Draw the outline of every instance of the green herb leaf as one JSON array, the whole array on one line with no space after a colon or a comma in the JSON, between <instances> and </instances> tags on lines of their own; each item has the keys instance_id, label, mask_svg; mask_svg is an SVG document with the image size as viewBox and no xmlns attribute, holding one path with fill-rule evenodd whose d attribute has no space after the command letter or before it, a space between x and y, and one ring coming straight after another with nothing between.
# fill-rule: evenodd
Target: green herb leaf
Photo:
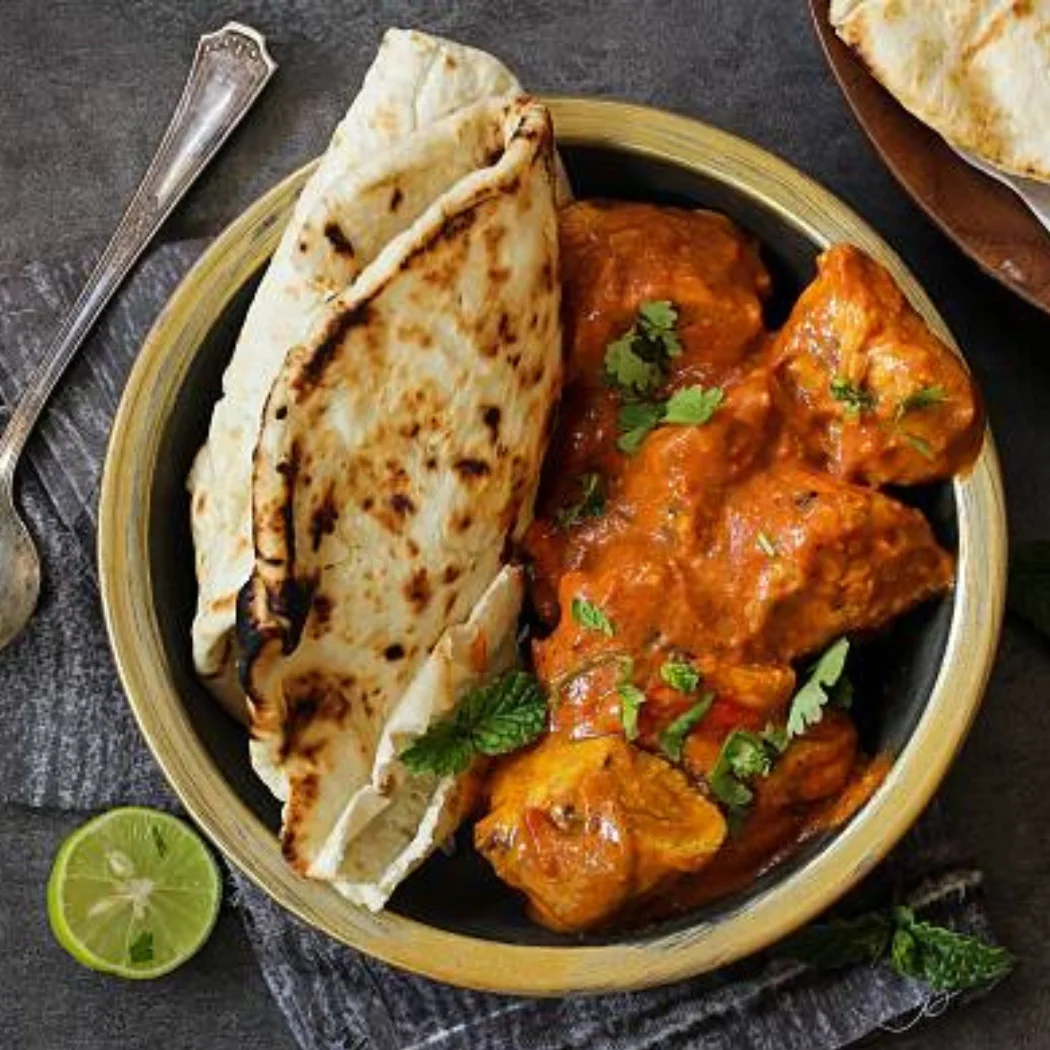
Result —
<instances>
[{"instance_id":1,"label":"green herb leaf","mask_svg":"<svg viewBox=\"0 0 1050 1050\"><path fill-rule=\"evenodd\" d=\"M876 961L884 956L890 945L894 930L893 923L889 915L880 911L865 914L849 920L836 920L807 927L785 944L785 955L819 969L836 969L861 963Z\"/></svg>"},{"instance_id":2,"label":"green herb leaf","mask_svg":"<svg viewBox=\"0 0 1050 1050\"><path fill-rule=\"evenodd\" d=\"M769 557L773 558L777 556L777 551L773 542L764 531L760 531L756 538L756 546Z\"/></svg>"},{"instance_id":3,"label":"green herb leaf","mask_svg":"<svg viewBox=\"0 0 1050 1050\"><path fill-rule=\"evenodd\" d=\"M442 776L460 773L468 767L476 755L497 755L512 752L530 743L542 733L547 723L547 699L535 676L514 668L486 685L470 690L450 713L435 722L401 754L402 763L413 773L432 773Z\"/></svg>"},{"instance_id":4,"label":"green herb leaf","mask_svg":"<svg viewBox=\"0 0 1050 1050\"><path fill-rule=\"evenodd\" d=\"M753 793L747 782L755 777L767 775L772 767L773 747L763 736L748 730L737 729L733 731L724 741L718 758L708 778L709 787L716 797L733 811L749 805L753 798Z\"/></svg>"},{"instance_id":5,"label":"green herb leaf","mask_svg":"<svg viewBox=\"0 0 1050 1050\"><path fill-rule=\"evenodd\" d=\"M1014 959L1006 949L989 945L977 938L926 922L917 920L909 908L895 908L894 914L895 931L893 937L891 956L894 967L902 975L918 979L937 991L959 991L983 985L1000 978L1012 969Z\"/></svg>"},{"instance_id":6,"label":"green herb leaf","mask_svg":"<svg viewBox=\"0 0 1050 1050\"><path fill-rule=\"evenodd\" d=\"M661 300L644 302L639 306L635 323L620 337L608 344L605 357L605 374L610 383L629 396L637 396L651 393L666 379L669 359L681 354L681 345L676 329L678 313L671 302Z\"/></svg>"},{"instance_id":7,"label":"green herb leaf","mask_svg":"<svg viewBox=\"0 0 1050 1050\"><path fill-rule=\"evenodd\" d=\"M830 392L833 398L844 404L844 412L848 418L857 418L862 412L874 409L877 403L877 399L873 393L853 384L842 377L834 377L830 384Z\"/></svg>"},{"instance_id":8,"label":"green herb leaf","mask_svg":"<svg viewBox=\"0 0 1050 1050\"><path fill-rule=\"evenodd\" d=\"M787 730L790 737L799 736L823 718L823 709L830 699L826 689L836 685L843 673L850 645L846 638L840 638L827 649L818 660L806 682L793 697L787 723Z\"/></svg>"},{"instance_id":9,"label":"green herb leaf","mask_svg":"<svg viewBox=\"0 0 1050 1050\"><path fill-rule=\"evenodd\" d=\"M571 605L571 613L573 620L588 630L599 632L611 637L615 632L612 623L603 611L588 600L581 598L573 598Z\"/></svg>"},{"instance_id":10,"label":"green herb leaf","mask_svg":"<svg viewBox=\"0 0 1050 1050\"><path fill-rule=\"evenodd\" d=\"M1050 640L1050 541L1036 541L1016 545L1011 551L1007 602L1010 611L1024 620Z\"/></svg>"},{"instance_id":11,"label":"green herb leaf","mask_svg":"<svg viewBox=\"0 0 1050 1050\"><path fill-rule=\"evenodd\" d=\"M660 425L703 425L710 421L724 399L722 388L704 388L699 385L678 390L665 402L633 401L623 405L618 414L618 428L622 432L617 444L620 450L631 455L637 452L642 442L652 429Z\"/></svg>"},{"instance_id":12,"label":"green herb leaf","mask_svg":"<svg viewBox=\"0 0 1050 1050\"><path fill-rule=\"evenodd\" d=\"M724 395L722 389L718 387L705 389L699 385L680 389L668 399L661 422L670 425L702 425L708 423L723 401Z\"/></svg>"},{"instance_id":13,"label":"green herb leaf","mask_svg":"<svg viewBox=\"0 0 1050 1050\"><path fill-rule=\"evenodd\" d=\"M605 498L602 475L595 472L580 474L577 479L581 494L578 500L563 507L556 512L555 519L558 526L565 530L586 519L600 517L605 510Z\"/></svg>"},{"instance_id":14,"label":"green herb leaf","mask_svg":"<svg viewBox=\"0 0 1050 1050\"><path fill-rule=\"evenodd\" d=\"M133 964L144 964L154 960L153 933L144 929L130 944L128 950L129 961Z\"/></svg>"},{"instance_id":15,"label":"green herb leaf","mask_svg":"<svg viewBox=\"0 0 1050 1050\"><path fill-rule=\"evenodd\" d=\"M788 733L786 727L768 724L762 732L761 737L767 747L778 754L782 754L786 750L791 738Z\"/></svg>"},{"instance_id":16,"label":"green herb leaf","mask_svg":"<svg viewBox=\"0 0 1050 1050\"><path fill-rule=\"evenodd\" d=\"M686 738L691 731L708 714L714 699L714 693L706 693L695 705L672 721L659 735L659 743L664 752L674 761L680 761Z\"/></svg>"},{"instance_id":17,"label":"green herb leaf","mask_svg":"<svg viewBox=\"0 0 1050 1050\"><path fill-rule=\"evenodd\" d=\"M901 401L896 408L894 418L897 423L908 414L935 405L942 403L947 400L947 395L943 387L936 385L931 385L919 389Z\"/></svg>"},{"instance_id":18,"label":"green herb leaf","mask_svg":"<svg viewBox=\"0 0 1050 1050\"><path fill-rule=\"evenodd\" d=\"M646 695L641 689L629 682L623 682L616 688L621 701L621 721L627 740L634 741L638 735L638 718L641 707L646 702Z\"/></svg>"},{"instance_id":19,"label":"green herb leaf","mask_svg":"<svg viewBox=\"0 0 1050 1050\"><path fill-rule=\"evenodd\" d=\"M925 458L932 461L935 457L933 450L928 441L918 435L905 431L901 431L902 435L909 444Z\"/></svg>"},{"instance_id":20,"label":"green herb leaf","mask_svg":"<svg viewBox=\"0 0 1050 1050\"><path fill-rule=\"evenodd\" d=\"M676 329L678 318L678 313L672 302L665 300L643 302L638 309L638 324L645 339L651 343L659 344L668 357L677 357L681 352L681 345Z\"/></svg>"},{"instance_id":21,"label":"green herb leaf","mask_svg":"<svg viewBox=\"0 0 1050 1050\"><path fill-rule=\"evenodd\" d=\"M680 692L691 693L697 690L702 680L702 675L696 667L687 661L668 659L660 668L660 677L668 685Z\"/></svg>"},{"instance_id":22,"label":"green herb leaf","mask_svg":"<svg viewBox=\"0 0 1050 1050\"><path fill-rule=\"evenodd\" d=\"M655 389L664 380L664 372L659 363L647 360L636 349L638 341L637 329L633 327L623 336L608 345L605 357L605 369L607 378L624 392L630 394L646 394Z\"/></svg>"}]
</instances>

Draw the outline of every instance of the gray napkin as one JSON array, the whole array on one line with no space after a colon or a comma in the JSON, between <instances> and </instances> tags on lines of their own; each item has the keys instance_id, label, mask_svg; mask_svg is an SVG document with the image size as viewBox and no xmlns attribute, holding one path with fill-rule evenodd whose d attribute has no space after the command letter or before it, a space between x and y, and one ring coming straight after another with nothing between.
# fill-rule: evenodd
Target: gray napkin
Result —
<instances>
[{"instance_id":1,"label":"gray napkin","mask_svg":"<svg viewBox=\"0 0 1050 1050\"><path fill-rule=\"evenodd\" d=\"M641 993L557 1000L528 1000L458 990L399 972L351 951L293 919L233 870L233 903L240 910L265 978L302 1050L571 1050L626 1050L686 1046L708 1050L835 1050L884 1027L944 1008L946 1000L880 966L820 975L770 953L702 979ZM140 342L175 283L204 247L201 241L159 247L142 263L76 361L31 442L21 473L20 499L43 554L44 580L41 604L29 630L0 657L0 801L88 810L128 802L175 807L174 799L140 738L120 689L105 640L95 576L94 541L97 489L110 421ZM935 919L988 936L979 896L980 873L967 868L936 806L861 892L883 902L894 891L930 908ZM37 264L0 272L0 423L89 268L89 259L52 266Z\"/></svg>"}]
</instances>

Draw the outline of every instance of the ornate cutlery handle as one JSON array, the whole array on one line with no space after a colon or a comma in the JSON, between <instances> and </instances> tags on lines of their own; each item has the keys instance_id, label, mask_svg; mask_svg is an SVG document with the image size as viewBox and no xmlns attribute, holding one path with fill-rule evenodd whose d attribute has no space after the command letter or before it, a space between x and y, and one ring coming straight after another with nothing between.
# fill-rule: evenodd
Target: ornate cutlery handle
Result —
<instances>
[{"instance_id":1,"label":"ornate cutlery handle","mask_svg":"<svg viewBox=\"0 0 1050 1050\"><path fill-rule=\"evenodd\" d=\"M95 321L155 233L246 113L277 67L267 51L263 36L251 28L232 21L218 31L201 37L182 96L152 161L110 241L29 381L0 438L0 489L11 486L16 462L36 421L52 391Z\"/></svg>"}]
</instances>

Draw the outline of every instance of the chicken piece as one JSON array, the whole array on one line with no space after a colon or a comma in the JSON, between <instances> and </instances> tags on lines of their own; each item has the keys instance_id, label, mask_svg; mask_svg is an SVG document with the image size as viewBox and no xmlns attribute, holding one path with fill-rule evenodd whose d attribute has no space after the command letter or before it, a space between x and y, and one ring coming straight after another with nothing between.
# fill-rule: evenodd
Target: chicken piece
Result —
<instances>
[{"instance_id":1,"label":"chicken piece","mask_svg":"<svg viewBox=\"0 0 1050 1050\"><path fill-rule=\"evenodd\" d=\"M750 663L787 663L816 652L843 634L877 629L914 606L950 587L954 569L952 557L939 546L923 514L874 490L844 482L804 468L785 464L779 471L755 474L730 494L714 541L691 564L690 587L704 588L720 613L705 635L723 657Z\"/></svg>"},{"instance_id":2,"label":"chicken piece","mask_svg":"<svg viewBox=\"0 0 1050 1050\"><path fill-rule=\"evenodd\" d=\"M947 478L973 463L983 438L983 417L976 387L960 359L934 334L904 296L888 272L854 246L842 244L831 247L818 261L818 276L803 293L776 341L773 353L789 421L805 455L842 477L878 486L919 484Z\"/></svg>"},{"instance_id":3,"label":"chicken piece","mask_svg":"<svg viewBox=\"0 0 1050 1050\"><path fill-rule=\"evenodd\" d=\"M475 827L475 844L503 880L527 894L531 916L548 928L562 932L584 931L610 922L629 904L656 893L685 874L699 870L716 854L726 835L726 823L718 808L698 794L681 771L613 736L575 742L555 733L532 749L500 762L490 780L491 810Z\"/></svg>"}]
</instances>

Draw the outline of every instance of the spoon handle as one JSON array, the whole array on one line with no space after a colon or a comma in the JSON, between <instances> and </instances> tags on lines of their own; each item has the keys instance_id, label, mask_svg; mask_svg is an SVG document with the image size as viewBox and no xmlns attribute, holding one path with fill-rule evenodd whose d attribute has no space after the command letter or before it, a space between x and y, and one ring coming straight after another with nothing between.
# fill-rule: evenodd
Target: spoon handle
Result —
<instances>
[{"instance_id":1,"label":"spoon handle","mask_svg":"<svg viewBox=\"0 0 1050 1050\"><path fill-rule=\"evenodd\" d=\"M113 236L37 367L32 373L0 439L0 489L10 490L18 457L50 394L98 317L153 236L246 113L277 67L267 51L263 36L251 28L232 21L219 30L200 39L186 85L160 145Z\"/></svg>"}]
</instances>

